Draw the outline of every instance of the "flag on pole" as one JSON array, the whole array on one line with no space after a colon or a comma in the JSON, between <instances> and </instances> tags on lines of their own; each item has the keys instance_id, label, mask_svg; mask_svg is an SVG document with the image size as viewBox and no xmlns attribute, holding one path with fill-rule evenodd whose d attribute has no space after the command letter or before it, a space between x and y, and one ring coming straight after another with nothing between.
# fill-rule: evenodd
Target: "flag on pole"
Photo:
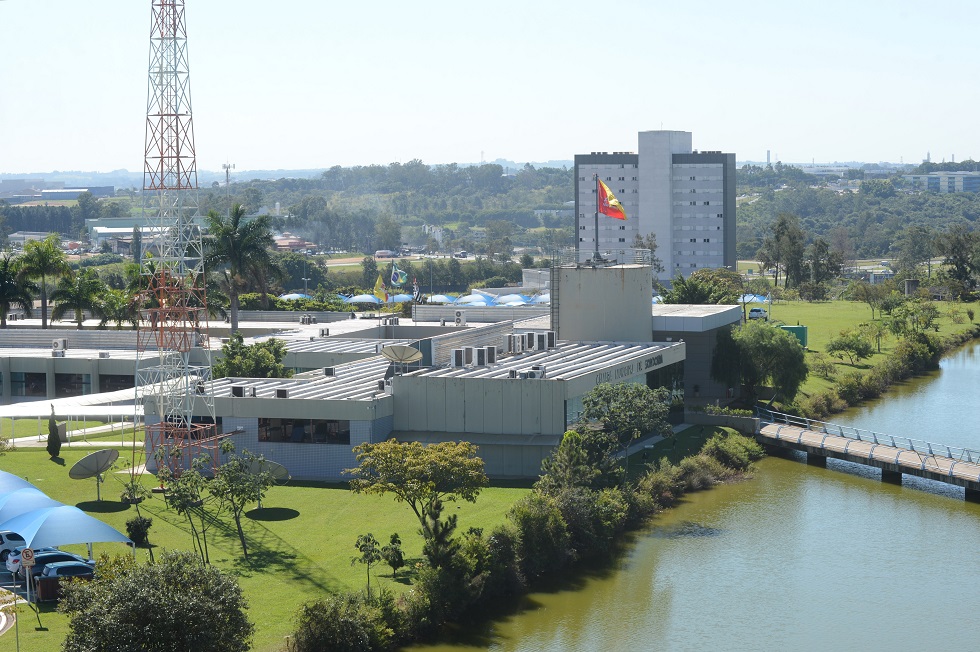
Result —
<instances>
[{"instance_id":1,"label":"flag on pole","mask_svg":"<svg viewBox=\"0 0 980 652\"><path fill-rule=\"evenodd\" d=\"M407 273L397 268L397 266L393 261L392 265L392 269L390 277L390 283L394 286L399 287L403 285L407 280Z\"/></svg>"},{"instance_id":2,"label":"flag on pole","mask_svg":"<svg viewBox=\"0 0 980 652\"><path fill-rule=\"evenodd\" d=\"M421 291L417 282L417 278L413 276L413 296L416 303L421 303L423 298Z\"/></svg>"},{"instance_id":3,"label":"flag on pole","mask_svg":"<svg viewBox=\"0 0 980 652\"><path fill-rule=\"evenodd\" d=\"M377 298L383 303L387 303L389 297L387 291L383 282L382 275L379 273L376 283L374 287L373 295Z\"/></svg>"},{"instance_id":4,"label":"flag on pole","mask_svg":"<svg viewBox=\"0 0 980 652\"><path fill-rule=\"evenodd\" d=\"M597 179L598 185L598 208L600 213L616 219L627 220L625 209L609 188L601 180Z\"/></svg>"}]
</instances>

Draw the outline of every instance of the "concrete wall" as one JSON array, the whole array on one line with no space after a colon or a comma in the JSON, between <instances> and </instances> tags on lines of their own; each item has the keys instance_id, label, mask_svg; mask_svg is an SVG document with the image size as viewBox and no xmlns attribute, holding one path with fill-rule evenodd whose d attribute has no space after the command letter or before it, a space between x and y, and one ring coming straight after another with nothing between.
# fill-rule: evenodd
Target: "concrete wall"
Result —
<instances>
[{"instance_id":1,"label":"concrete wall","mask_svg":"<svg viewBox=\"0 0 980 652\"><path fill-rule=\"evenodd\" d=\"M652 294L651 271L649 267L636 265L602 268L580 267L562 267L555 270L559 277L559 313L558 336L562 340L591 341L650 342L650 299Z\"/></svg>"},{"instance_id":2,"label":"concrete wall","mask_svg":"<svg viewBox=\"0 0 980 652\"><path fill-rule=\"evenodd\" d=\"M673 206L674 200L672 158L673 154L691 153L692 149L692 133L682 131L647 131L638 133L640 211L638 229L642 235L655 233L659 247L656 255L663 261L664 271L659 278L669 280L674 274L673 248L671 247Z\"/></svg>"}]
</instances>

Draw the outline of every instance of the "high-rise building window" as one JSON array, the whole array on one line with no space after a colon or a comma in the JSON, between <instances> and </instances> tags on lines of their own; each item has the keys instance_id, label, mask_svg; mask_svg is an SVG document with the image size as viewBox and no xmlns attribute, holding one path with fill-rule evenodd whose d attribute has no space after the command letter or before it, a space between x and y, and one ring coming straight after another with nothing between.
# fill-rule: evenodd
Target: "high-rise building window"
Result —
<instances>
[{"instance_id":1,"label":"high-rise building window","mask_svg":"<svg viewBox=\"0 0 980 652\"><path fill-rule=\"evenodd\" d=\"M697 191L696 189L692 188L691 190L690 188L690 193L696 193Z\"/></svg>"},{"instance_id":2,"label":"high-rise building window","mask_svg":"<svg viewBox=\"0 0 980 652\"><path fill-rule=\"evenodd\" d=\"M625 238L619 238L618 240L620 243L624 243L625 242Z\"/></svg>"},{"instance_id":3,"label":"high-rise building window","mask_svg":"<svg viewBox=\"0 0 980 652\"><path fill-rule=\"evenodd\" d=\"M690 179L691 181L695 181L696 179L696 177L695 176L691 176Z\"/></svg>"},{"instance_id":4,"label":"high-rise building window","mask_svg":"<svg viewBox=\"0 0 980 652\"><path fill-rule=\"evenodd\" d=\"M704 200L703 205L708 206L706 205L710 205L710 202L709 201L705 201Z\"/></svg>"},{"instance_id":5,"label":"high-rise building window","mask_svg":"<svg viewBox=\"0 0 980 652\"><path fill-rule=\"evenodd\" d=\"M692 206L696 206L697 204L697 202L695 201L691 201L690 204Z\"/></svg>"}]
</instances>

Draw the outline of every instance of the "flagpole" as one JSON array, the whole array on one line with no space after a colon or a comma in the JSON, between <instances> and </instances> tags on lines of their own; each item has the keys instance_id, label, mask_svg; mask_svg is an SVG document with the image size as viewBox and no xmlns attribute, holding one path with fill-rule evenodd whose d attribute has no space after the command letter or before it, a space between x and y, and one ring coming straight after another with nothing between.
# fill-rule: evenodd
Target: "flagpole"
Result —
<instances>
[{"instance_id":1,"label":"flagpole","mask_svg":"<svg viewBox=\"0 0 980 652\"><path fill-rule=\"evenodd\" d=\"M595 242L594 261L599 261L599 207L600 199L598 174L594 173L596 206L595 207Z\"/></svg>"}]
</instances>

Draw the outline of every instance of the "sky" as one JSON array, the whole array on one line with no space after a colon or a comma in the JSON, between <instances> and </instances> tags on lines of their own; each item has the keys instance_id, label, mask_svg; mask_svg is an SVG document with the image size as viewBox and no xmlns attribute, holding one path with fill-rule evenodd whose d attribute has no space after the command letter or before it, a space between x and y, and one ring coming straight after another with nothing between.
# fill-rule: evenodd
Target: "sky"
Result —
<instances>
[{"instance_id":1,"label":"sky","mask_svg":"<svg viewBox=\"0 0 980 652\"><path fill-rule=\"evenodd\" d=\"M319 168L421 160L429 164L505 159L521 162L572 159L576 153L637 150L637 131L668 129L692 131L695 149L735 152L739 161L772 159L798 163L846 161L919 163L930 152L933 161L979 157L980 60L975 47L980 1L949 0L936 7L920 1L827 0L805 3L765 0L678 2L663 0L497 0L483 3L438 0L350 2L314 0L186 0L191 88L198 168L218 171L226 161L240 170ZM0 0L0 173L142 170L151 0Z\"/></svg>"}]
</instances>

